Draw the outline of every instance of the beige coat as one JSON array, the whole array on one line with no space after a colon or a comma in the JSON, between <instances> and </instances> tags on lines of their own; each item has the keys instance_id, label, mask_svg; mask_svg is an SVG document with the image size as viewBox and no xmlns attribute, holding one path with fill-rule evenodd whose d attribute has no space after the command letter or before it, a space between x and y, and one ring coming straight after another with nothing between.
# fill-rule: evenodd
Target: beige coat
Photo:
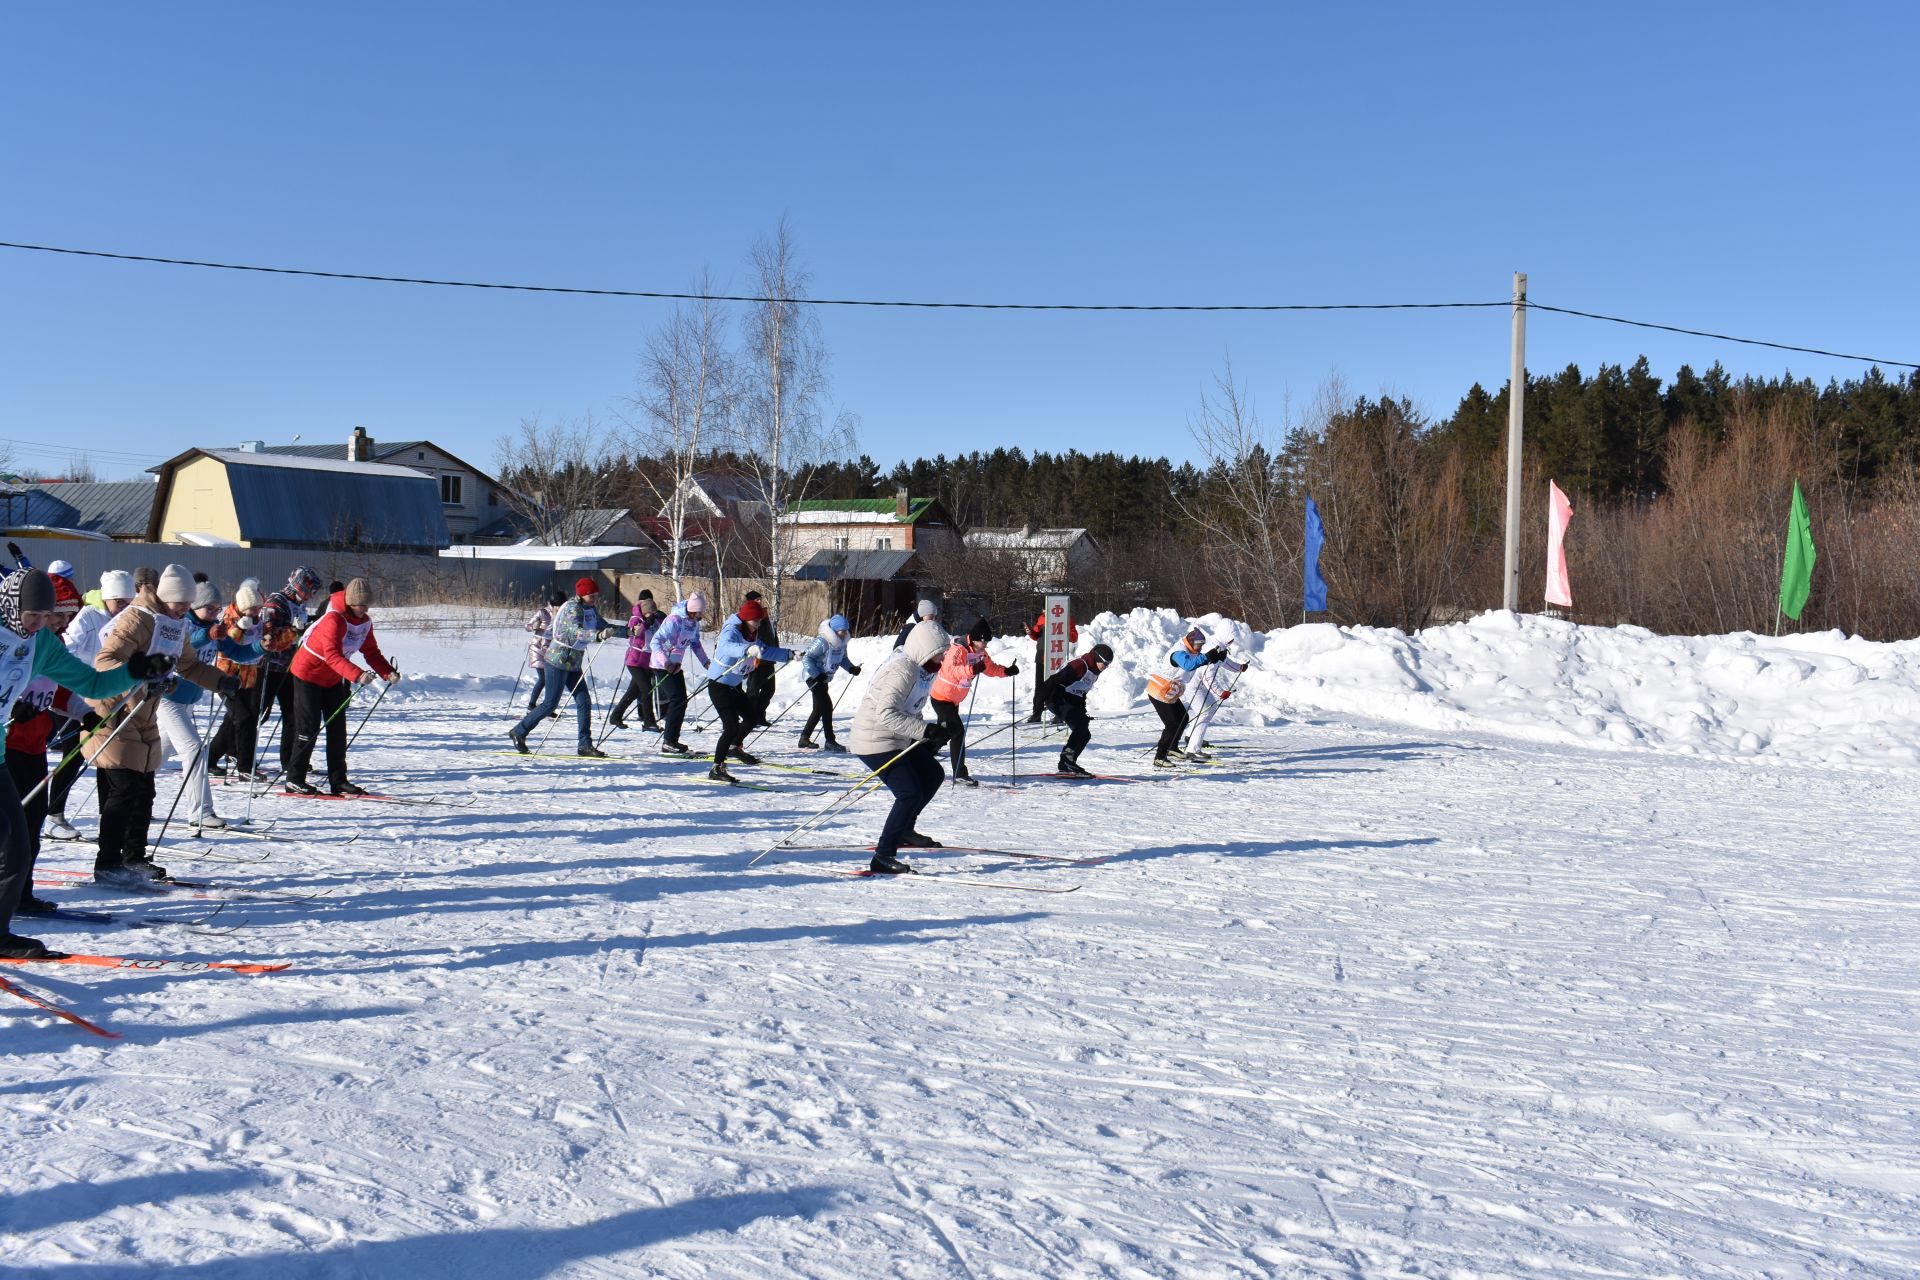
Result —
<instances>
[{"instance_id":1,"label":"beige coat","mask_svg":"<svg viewBox=\"0 0 1920 1280\"><path fill-rule=\"evenodd\" d=\"M107 718L85 747L85 757L97 768L157 773L164 758L157 724L158 692L137 688L129 697L130 712L123 708ZM122 668L133 654L146 652L154 633L154 618L163 608L152 588L145 588L122 614L113 619L94 665L100 671ZM218 688L220 672L200 662L191 647L184 646L176 658L175 673L211 691ZM89 702L96 714L104 714L113 702Z\"/></svg>"}]
</instances>

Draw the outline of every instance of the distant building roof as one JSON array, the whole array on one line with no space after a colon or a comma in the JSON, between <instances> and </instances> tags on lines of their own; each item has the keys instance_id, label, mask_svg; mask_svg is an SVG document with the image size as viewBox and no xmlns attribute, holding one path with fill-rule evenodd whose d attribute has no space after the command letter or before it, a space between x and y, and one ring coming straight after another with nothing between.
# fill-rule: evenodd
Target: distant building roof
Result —
<instances>
[{"instance_id":1,"label":"distant building roof","mask_svg":"<svg viewBox=\"0 0 1920 1280\"><path fill-rule=\"evenodd\" d=\"M323 549L338 547L420 550L445 548L450 542L437 484L425 473L405 467L249 451L192 449L162 464L148 537L158 539L174 475L180 466L203 455L224 464L240 530L246 542Z\"/></svg>"},{"instance_id":2,"label":"distant building roof","mask_svg":"<svg viewBox=\"0 0 1920 1280\"><path fill-rule=\"evenodd\" d=\"M581 571L606 567L610 562L638 555L650 559L657 553L651 548L627 546L548 546L523 544L512 546L462 545L441 550L440 557L451 559L496 560L551 564L556 571Z\"/></svg>"},{"instance_id":3,"label":"distant building roof","mask_svg":"<svg viewBox=\"0 0 1920 1280\"><path fill-rule=\"evenodd\" d=\"M964 544L971 548L1017 550L1064 550L1084 538L1091 538L1086 528L1045 528L1015 527L1011 528L974 528L964 535Z\"/></svg>"},{"instance_id":4,"label":"distant building roof","mask_svg":"<svg viewBox=\"0 0 1920 1280\"><path fill-rule=\"evenodd\" d=\"M126 481L122 482L64 482L33 485L25 489L23 496L3 500L8 523L83 530L114 538L146 538L157 487L152 481Z\"/></svg>"},{"instance_id":5,"label":"distant building roof","mask_svg":"<svg viewBox=\"0 0 1920 1280\"><path fill-rule=\"evenodd\" d=\"M689 477L691 484L704 494L717 509L716 514L730 517L735 514L727 508L743 504L765 507L764 493L750 477L729 474L698 472Z\"/></svg>"},{"instance_id":6,"label":"distant building roof","mask_svg":"<svg viewBox=\"0 0 1920 1280\"><path fill-rule=\"evenodd\" d=\"M932 498L913 498L909 500L907 516L902 520L897 516L898 504L896 498L853 499L803 500L791 503L781 520L787 523L871 523L889 521L910 524L917 523L938 501Z\"/></svg>"},{"instance_id":7,"label":"distant building roof","mask_svg":"<svg viewBox=\"0 0 1920 1280\"><path fill-rule=\"evenodd\" d=\"M886 581L909 576L909 568L918 568L916 552L907 550L846 549L824 549L816 552L794 572L794 578L827 581L852 580Z\"/></svg>"},{"instance_id":8,"label":"distant building roof","mask_svg":"<svg viewBox=\"0 0 1920 1280\"><path fill-rule=\"evenodd\" d=\"M264 445L258 449L245 451L287 457L303 457L319 459L347 460L347 445L337 444L308 444ZM377 462L407 450L418 451L426 447L439 448L430 442L423 441L371 442L369 461Z\"/></svg>"}]
</instances>

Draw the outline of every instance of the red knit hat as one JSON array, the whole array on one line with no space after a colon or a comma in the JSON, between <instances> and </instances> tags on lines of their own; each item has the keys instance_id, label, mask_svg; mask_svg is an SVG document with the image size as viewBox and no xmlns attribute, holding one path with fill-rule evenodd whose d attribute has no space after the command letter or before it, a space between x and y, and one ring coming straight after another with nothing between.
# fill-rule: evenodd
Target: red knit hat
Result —
<instances>
[{"instance_id":1,"label":"red knit hat","mask_svg":"<svg viewBox=\"0 0 1920 1280\"><path fill-rule=\"evenodd\" d=\"M737 615L742 622L761 622L767 617L763 607L758 600L746 600L737 611Z\"/></svg>"},{"instance_id":2,"label":"red knit hat","mask_svg":"<svg viewBox=\"0 0 1920 1280\"><path fill-rule=\"evenodd\" d=\"M575 594L582 597L599 594L600 587L592 577L582 577L575 582Z\"/></svg>"},{"instance_id":3,"label":"red knit hat","mask_svg":"<svg viewBox=\"0 0 1920 1280\"><path fill-rule=\"evenodd\" d=\"M82 598L78 590L69 579L53 574L52 579L56 602L55 611L63 613L77 613L82 603Z\"/></svg>"}]
</instances>

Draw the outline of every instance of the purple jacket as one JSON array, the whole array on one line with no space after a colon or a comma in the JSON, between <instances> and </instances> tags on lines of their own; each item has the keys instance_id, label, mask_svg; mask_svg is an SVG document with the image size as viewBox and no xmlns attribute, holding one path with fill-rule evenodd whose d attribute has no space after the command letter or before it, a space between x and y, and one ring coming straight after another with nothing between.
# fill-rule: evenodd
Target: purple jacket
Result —
<instances>
[{"instance_id":1,"label":"purple jacket","mask_svg":"<svg viewBox=\"0 0 1920 1280\"><path fill-rule=\"evenodd\" d=\"M651 634L665 618L664 614L657 611L650 615L644 613L642 607L636 603L629 622L628 644L625 655L625 665L631 669L649 669L652 665L650 646Z\"/></svg>"}]
</instances>

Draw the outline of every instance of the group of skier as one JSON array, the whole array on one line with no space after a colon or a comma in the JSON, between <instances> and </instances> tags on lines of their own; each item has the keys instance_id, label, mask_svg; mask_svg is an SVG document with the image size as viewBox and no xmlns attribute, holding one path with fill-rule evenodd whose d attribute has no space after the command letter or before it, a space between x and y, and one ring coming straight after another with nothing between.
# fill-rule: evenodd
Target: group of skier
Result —
<instances>
[{"instance_id":1,"label":"group of skier","mask_svg":"<svg viewBox=\"0 0 1920 1280\"><path fill-rule=\"evenodd\" d=\"M141 888L168 876L149 854L159 770L168 751L180 760L184 780L174 806L186 805L186 824L204 832L228 825L215 808L209 774L280 784L292 795L320 795L308 777L314 747L324 734L329 795L365 794L347 778L345 708L355 686L401 678L372 638L372 587L364 578L333 585L325 610L309 624L309 606L322 584L311 568L295 568L283 589L267 594L250 578L226 600L208 577L176 564L104 572L96 589L82 595L70 564L57 559L43 572L12 547L19 567L0 580L0 713L7 717L7 769L0 776L0 959L55 956L39 940L12 933L13 917L50 914L57 905L34 894L32 874L42 837L79 838L65 810L76 779L87 765L97 772L99 823L93 879L106 887ZM276 706L283 716L279 773L264 779L258 770L258 735ZM199 726L199 710L208 691L224 705L220 724L209 740ZM61 758L50 774L46 764L50 750Z\"/></svg>"},{"instance_id":2,"label":"group of skier","mask_svg":"<svg viewBox=\"0 0 1920 1280\"><path fill-rule=\"evenodd\" d=\"M555 713L562 690L572 693L576 710L577 755L604 758L593 736L587 653L592 643L618 633L626 637L626 680L608 715L611 728L625 728L627 711L638 706L642 729L660 733L663 754L690 755L680 737L689 697L682 665L689 651L699 660L719 729L708 778L737 783L728 766L761 763L746 747L752 731L769 727L767 712L778 665L801 660L810 707L795 746L802 749L844 752L835 730L831 683L836 673L862 674L848 654L849 622L839 614L825 620L804 652L781 646L758 592L747 592L737 610L720 622L711 656L699 640L709 602L697 591L664 613L644 590L625 624L606 621L597 613L598 583L582 577L571 598L557 594L524 624L534 636L526 660L536 674L527 712L507 734L517 751L531 753L528 736L541 720ZM902 849L939 846L913 824L948 776L936 756L946 747L955 784L978 785L967 764L966 708L979 678L1015 678L1021 667L999 664L987 651L994 632L983 619L956 636L944 629L933 601L922 601L870 682L853 716L849 747L895 798L875 847L870 870L891 875L912 869L898 857ZM1156 767L1172 767L1186 757L1202 761L1206 729L1247 664L1230 657L1231 633L1210 638L1196 627L1172 647L1164 671L1150 672L1147 691L1164 725L1153 756ZM1079 761L1092 736L1086 695L1115 658L1109 645L1097 643L1036 684L1033 721L1048 713L1068 731L1055 770L1065 777L1092 777ZM1045 618L1028 631L1045 659ZM1189 688L1199 713L1187 710Z\"/></svg>"}]
</instances>

